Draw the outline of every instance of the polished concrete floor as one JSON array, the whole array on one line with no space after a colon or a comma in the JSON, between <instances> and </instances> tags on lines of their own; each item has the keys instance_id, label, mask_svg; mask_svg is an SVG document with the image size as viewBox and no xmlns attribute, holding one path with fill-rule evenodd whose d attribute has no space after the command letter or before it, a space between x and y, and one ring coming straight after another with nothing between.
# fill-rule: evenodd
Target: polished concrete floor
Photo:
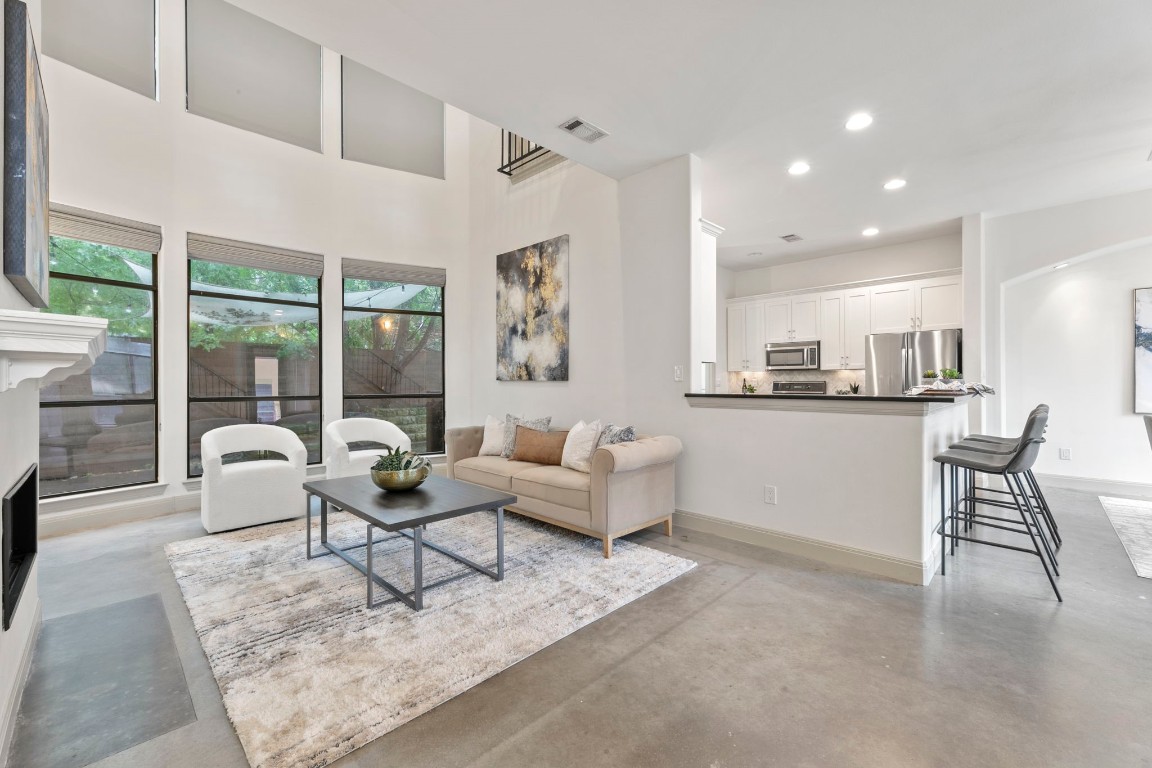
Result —
<instances>
[{"instance_id":1,"label":"polished concrete floor","mask_svg":"<svg viewBox=\"0 0 1152 768\"><path fill-rule=\"evenodd\" d=\"M876 766L1151 767L1152 763L1152 581L1137 577L1094 495L1053 489L1049 494L1066 540L1061 556L1063 604L1055 602L1036 557L967 544L949 563L949 574L925 588L889 582L713 537L678 531L672 539L646 533L632 538L695 559L701 567L535 655L334 764L343 768L486 766L636 766L734 768L745 766ZM90 764L104 768L246 767L243 752L227 720L216 686L162 551L163 542L201 535L198 517L184 514L43 541L40 577L46 623L80 612L121 610L123 602L159 595L187 686L196 718L156 736L139 727L147 715L143 708L73 728L77 747L115 741L116 734L145 733L149 738ZM26 746L48 741L45 721L23 711L16 738ZM142 668L92 657L112 685ZM42 637L35 665L72 661L77 649L53 650Z\"/></svg>"}]
</instances>

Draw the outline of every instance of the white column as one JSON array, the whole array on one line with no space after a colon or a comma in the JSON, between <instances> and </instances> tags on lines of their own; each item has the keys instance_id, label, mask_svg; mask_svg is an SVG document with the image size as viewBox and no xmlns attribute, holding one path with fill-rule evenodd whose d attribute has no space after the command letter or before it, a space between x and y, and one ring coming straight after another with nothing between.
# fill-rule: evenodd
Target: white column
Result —
<instances>
[{"instance_id":1,"label":"white column","mask_svg":"<svg viewBox=\"0 0 1152 768\"><path fill-rule=\"evenodd\" d=\"M963 373L968 380L985 382L993 386L999 385L986 380L989 372L986 359L988 345L984 342L987 326L987 299L985 287L985 223L983 214L979 213L962 217L963 320ZM987 400L983 398L974 398L969 407L969 424L972 433L987 433Z\"/></svg>"},{"instance_id":2,"label":"white column","mask_svg":"<svg viewBox=\"0 0 1152 768\"><path fill-rule=\"evenodd\" d=\"M713 222L699 218L700 234L698 246L693 249L692 261L691 308L691 345L690 379L692 392L703 392L710 382L704 381L701 362L712 362L718 365L716 328L717 324L717 295L716 291L717 273L717 239L724 229Z\"/></svg>"}]
</instances>

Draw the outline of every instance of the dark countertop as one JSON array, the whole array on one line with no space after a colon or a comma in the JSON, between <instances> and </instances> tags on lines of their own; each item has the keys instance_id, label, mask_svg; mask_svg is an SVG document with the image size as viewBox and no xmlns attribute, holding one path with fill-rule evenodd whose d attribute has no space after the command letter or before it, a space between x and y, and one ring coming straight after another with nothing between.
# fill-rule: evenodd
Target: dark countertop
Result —
<instances>
[{"instance_id":1,"label":"dark countertop","mask_svg":"<svg viewBox=\"0 0 1152 768\"><path fill-rule=\"evenodd\" d=\"M758 394L717 393L713 394L699 393L686 393L684 397L693 398L713 398L800 400L825 400L848 401L881 402L921 402L956 403L975 396L971 394L954 395L878 396L798 393L794 394L774 394L770 393Z\"/></svg>"}]
</instances>

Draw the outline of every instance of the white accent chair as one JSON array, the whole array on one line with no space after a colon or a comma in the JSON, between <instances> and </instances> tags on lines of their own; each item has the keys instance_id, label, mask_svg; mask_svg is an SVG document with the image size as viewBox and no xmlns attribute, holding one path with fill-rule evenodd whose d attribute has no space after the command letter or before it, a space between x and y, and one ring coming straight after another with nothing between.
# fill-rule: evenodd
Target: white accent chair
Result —
<instances>
[{"instance_id":1,"label":"white accent chair","mask_svg":"<svg viewBox=\"0 0 1152 768\"><path fill-rule=\"evenodd\" d=\"M325 429L329 444L327 467L329 478L368 474L371 467L385 450L378 448L352 450L349 444L363 442L375 442L406 451L411 450L411 439L398 427L389 421L372 418L347 418L331 422Z\"/></svg>"},{"instance_id":2,"label":"white accent chair","mask_svg":"<svg viewBox=\"0 0 1152 768\"><path fill-rule=\"evenodd\" d=\"M307 449L298 436L287 428L260 424L243 424L217 428L204 433L201 443L203 474L201 496L201 520L206 531L213 533L303 516L306 511L306 495L301 488L306 479ZM289 460L257 460L222 464L223 455L245 451L275 451Z\"/></svg>"}]
</instances>

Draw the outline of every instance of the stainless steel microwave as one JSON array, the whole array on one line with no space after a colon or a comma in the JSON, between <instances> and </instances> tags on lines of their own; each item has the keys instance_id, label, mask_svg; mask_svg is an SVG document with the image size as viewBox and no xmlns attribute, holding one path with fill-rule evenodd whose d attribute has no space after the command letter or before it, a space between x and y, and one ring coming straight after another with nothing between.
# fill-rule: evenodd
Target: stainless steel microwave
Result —
<instances>
[{"instance_id":1,"label":"stainless steel microwave","mask_svg":"<svg viewBox=\"0 0 1152 768\"><path fill-rule=\"evenodd\" d=\"M795 370L818 369L820 365L820 341L806 341L802 342L770 343L766 345L766 370Z\"/></svg>"}]
</instances>

